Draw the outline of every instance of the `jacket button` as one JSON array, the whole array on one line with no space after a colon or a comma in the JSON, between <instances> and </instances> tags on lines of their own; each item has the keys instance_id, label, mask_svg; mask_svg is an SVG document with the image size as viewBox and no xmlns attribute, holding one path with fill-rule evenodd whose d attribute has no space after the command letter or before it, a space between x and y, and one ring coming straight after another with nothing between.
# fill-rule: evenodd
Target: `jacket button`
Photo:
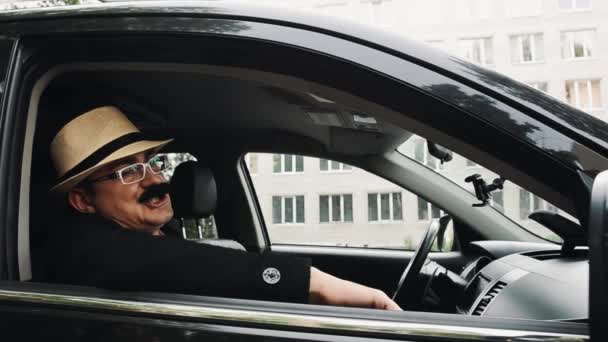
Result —
<instances>
[{"instance_id":1,"label":"jacket button","mask_svg":"<svg viewBox=\"0 0 608 342\"><path fill-rule=\"evenodd\" d=\"M275 268L267 268L263 271L262 276L263 280L268 284L272 285L277 283L280 281L281 275L279 271Z\"/></svg>"}]
</instances>

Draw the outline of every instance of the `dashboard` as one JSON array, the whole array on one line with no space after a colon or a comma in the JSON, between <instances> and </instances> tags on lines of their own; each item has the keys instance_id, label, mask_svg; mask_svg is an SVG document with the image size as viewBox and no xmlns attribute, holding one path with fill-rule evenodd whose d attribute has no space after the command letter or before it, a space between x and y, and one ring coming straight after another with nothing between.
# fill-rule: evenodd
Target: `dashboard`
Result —
<instances>
[{"instance_id":1,"label":"dashboard","mask_svg":"<svg viewBox=\"0 0 608 342\"><path fill-rule=\"evenodd\" d=\"M501 317L542 320L580 321L588 318L589 278L589 267L587 249L578 249L570 256L562 256L558 245L533 244L493 241L472 242L470 247L478 257L465 268L461 275L467 282L462 301L457 304L457 311L462 314L492 317Z\"/></svg>"}]
</instances>

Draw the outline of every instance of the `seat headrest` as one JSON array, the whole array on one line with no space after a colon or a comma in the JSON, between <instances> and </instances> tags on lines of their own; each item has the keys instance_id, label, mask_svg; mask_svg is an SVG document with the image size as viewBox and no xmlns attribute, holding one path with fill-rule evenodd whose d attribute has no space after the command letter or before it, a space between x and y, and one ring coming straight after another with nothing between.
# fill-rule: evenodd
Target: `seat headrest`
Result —
<instances>
[{"instance_id":1,"label":"seat headrest","mask_svg":"<svg viewBox=\"0 0 608 342\"><path fill-rule=\"evenodd\" d=\"M213 174L209 168L204 167L193 161L188 161L177 166L171 180L171 198L175 217L186 218L205 218L209 216L214 212L217 202L217 192L216 183Z\"/></svg>"}]
</instances>

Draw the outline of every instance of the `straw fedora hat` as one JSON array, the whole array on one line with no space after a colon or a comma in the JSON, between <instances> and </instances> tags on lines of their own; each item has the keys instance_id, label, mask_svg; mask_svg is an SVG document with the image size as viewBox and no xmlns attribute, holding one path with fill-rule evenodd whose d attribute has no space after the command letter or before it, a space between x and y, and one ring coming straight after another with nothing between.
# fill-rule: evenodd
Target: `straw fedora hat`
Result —
<instances>
[{"instance_id":1,"label":"straw fedora hat","mask_svg":"<svg viewBox=\"0 0 608 342\"><path fill-rule=\"evenodd\" d=\"M149 138L143 133L139 131L118 108L110 106L103 106L92 110L80 115L61 128L52 141L50 147L51 157L59 178L55 186L49 190L53 193L62 193L67 192L100 168L109 163L128 156L152 149L162 147L174 139L160 140L154 140Z\"/></svg>"}]
</instances>

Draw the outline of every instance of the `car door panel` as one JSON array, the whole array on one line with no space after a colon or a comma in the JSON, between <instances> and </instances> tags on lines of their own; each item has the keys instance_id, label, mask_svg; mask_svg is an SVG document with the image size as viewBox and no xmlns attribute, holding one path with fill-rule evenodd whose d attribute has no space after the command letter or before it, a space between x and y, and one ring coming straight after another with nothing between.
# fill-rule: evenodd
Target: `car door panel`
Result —
<instances>
[{"instance_id":1,"label":"car door panel","mask_svg":"<svg viewBox=\"0 0 608 342\"><path fill-rule=\"evenodd\" d=\"M562 341L583 341L588 331L585 325L561 322L546 322L517 319L500 319L458 315L411 312L402 312L295 304L158 293L137 293L109 291L99 289L35 283L23 284L0 282L0 318L3 322L3 334L20 337L25 340L44 339L58 340L143 341L155 340L186 341L220 340L226 341L374 341L400 340L405 341L465 341L548 340L552 338Z\"/></svg>"},{"instance_id":2,"label":"car door panel","mask_svg":"<svg viewBox=\"0 0 608 342\"><path fill-rule=\"evenodd\" d=\"M365 337L344 336L257 328L242 326L201 323L144 317L132 317L105 313L43 308L33 310L0 305L0 315L7 328L2 331L10 336L19 336L22 340L85 341L123 341L127 342L138 341L243 341L258 342L303 341L350 341L354 342L375 341L381 342L390 340ZM37 329L23 329L22 322L35 325Z\"/></svg>"}]
</instances>

